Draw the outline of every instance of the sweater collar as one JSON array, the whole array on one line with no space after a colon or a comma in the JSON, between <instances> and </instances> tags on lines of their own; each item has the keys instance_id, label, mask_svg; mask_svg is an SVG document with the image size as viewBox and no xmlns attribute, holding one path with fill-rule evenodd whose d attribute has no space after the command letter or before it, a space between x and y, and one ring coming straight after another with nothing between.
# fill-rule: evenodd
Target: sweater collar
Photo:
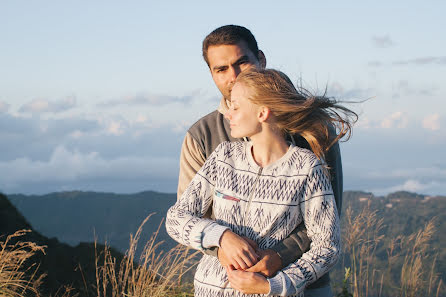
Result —
<instances>
[{"instance_id":1,"label":"sweater collar","mask_svg":"<svg viewBox=\"0 0 446 297\"><path fill-rule=\"evenodd\" d=\"M229 109L227 101L223 96L220 101L220 102L219 106L217 110L222 114L224 115Z\"/></svg>"}]
</instances>

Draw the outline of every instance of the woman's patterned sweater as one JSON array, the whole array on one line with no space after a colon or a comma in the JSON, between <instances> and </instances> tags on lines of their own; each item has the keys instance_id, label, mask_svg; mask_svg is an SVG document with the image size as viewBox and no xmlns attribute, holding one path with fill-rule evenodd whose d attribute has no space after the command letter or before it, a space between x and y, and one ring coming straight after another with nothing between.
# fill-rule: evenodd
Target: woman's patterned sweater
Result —
<instances>
[{"instance_id":1,"label":"woman's patterned sweater","mask_svg":"<svg viewBox=\"0 0 446 297\"><path fill-rule=\"evenodd\" d=\"M279 295L286 296L302 296L304 288L326 273L336 263L340 249L340 239L339 220L329 178L323 165L311 151L291 145L287 153L278 160L262 168L255 163L251 154L252 144L248 142L224 142L218 146L195 176L186 190L176 204L170 208L167 214L166 229L171 237L182 244L201 250L218 246L220 238L224 231L229 228L240 236L245 236L255 241L261 249L268 249L282 240L300 223L304 221L309 237L312 241L310 249L300 259L281 270L273 277L268 279L271 289L269 296ZM225 270L216 257L204 255L199 263L195 277L195 296L246 296L230 288ZM202 217L211 206L216 221Z\"/></svg>"}]
</instances>

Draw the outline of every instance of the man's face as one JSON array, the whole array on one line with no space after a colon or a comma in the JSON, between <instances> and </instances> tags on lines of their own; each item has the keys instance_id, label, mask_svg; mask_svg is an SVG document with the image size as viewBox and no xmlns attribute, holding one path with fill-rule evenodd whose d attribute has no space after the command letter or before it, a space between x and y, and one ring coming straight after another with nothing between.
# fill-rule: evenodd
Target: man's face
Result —
<instances>
[{"instance_id":1,"label":"man's face","mask_svg":"<svg viewBox=\"0 0 446 297\"><path fill-rule=\"evenodd\" d=\"M241 72L251 67L260 68L261 64L255 54L250 50L245 42L242 41L234 45L224 45L210 46L208 49L208 60L211 74L216 85L226 100L230 100L231 91L237 77Z\"/></svg>"}]
</instances>

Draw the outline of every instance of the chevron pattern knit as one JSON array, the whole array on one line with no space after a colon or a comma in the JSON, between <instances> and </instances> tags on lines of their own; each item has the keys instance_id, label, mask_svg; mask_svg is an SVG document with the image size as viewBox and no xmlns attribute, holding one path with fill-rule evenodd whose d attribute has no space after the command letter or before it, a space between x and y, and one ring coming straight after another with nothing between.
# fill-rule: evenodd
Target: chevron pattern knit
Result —
<instances>
[{"instance_id":1,"label":"chevron pattern knit","mask_svg":"<svg viewBox=\"0 0 446 297\"><path fill-rule=\"evenodd\" d=\"M271 289L270 295L303 296L304 288L319 278L335 264L340 250L340 236L338 215L329 179L325 173L323 165L311 151L294 146L293 145L283 157L261 169L254 161L251 154L252 143L246 142L224 142L211 154L176 204L170 208L167 214L166 225L167 231L172 238L180 243L202 251L213 246L218 246L221 235L228 228L239 235L248 237L256 242L261 249L269 249L285 238L303 221L307 229L308 235L312 242L310 250L295 262L281 270L273 277L268 279ZM204 255L198 265L195 277L195 296L264 296L262 295L246 295L232 289L228 281L225 269L221 265L216 257ZM215 221L202 218L212 204Z\"/></svg>"}]
</instances>

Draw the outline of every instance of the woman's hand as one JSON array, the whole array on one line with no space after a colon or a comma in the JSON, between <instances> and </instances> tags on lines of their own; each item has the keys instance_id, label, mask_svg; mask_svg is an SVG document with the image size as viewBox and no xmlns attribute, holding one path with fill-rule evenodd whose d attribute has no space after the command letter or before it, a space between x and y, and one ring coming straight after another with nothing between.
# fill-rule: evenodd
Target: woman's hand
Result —
<instances>
[{"instance_id":1,"label":"woman's hand","mask_svg":"<svg viewBox=\"0 0 446 297\"><path fill-rule=\"evenodd\" d=\"M234 269L240 270L244 270L254 265L258 262L259 257L254 248L246 239L244 239L230 230L226 230L223 234L220 240L220 247L224 255L225 261L227 265L232 265Z\"/></svg>"},{"instance_id":2,"label":"woman's hand","mask_svg":"<svg viewBox=\"0 0 446 297\"><path fill-rule=\"evenodd\" d=\"M265 277L260 274L251 272L247 272L239 270L234 270L234 268L229 265L225 267L228 275L228 279L231 287L245 294L265 294L269 293L270 289L269 282Z\"/></svg>"}]
</instances>

